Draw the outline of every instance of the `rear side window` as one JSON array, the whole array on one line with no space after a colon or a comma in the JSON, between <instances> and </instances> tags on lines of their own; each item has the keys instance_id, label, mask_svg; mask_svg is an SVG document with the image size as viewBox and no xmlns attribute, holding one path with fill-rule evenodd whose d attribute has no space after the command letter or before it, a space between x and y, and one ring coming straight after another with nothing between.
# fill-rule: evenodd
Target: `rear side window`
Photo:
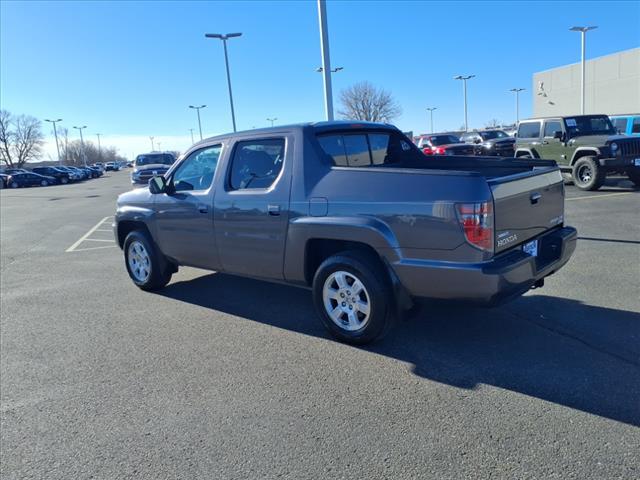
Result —
<instances>
[{"instance_id":1,"label":"rear side window","mask_svg":"<svg viewBox=\"0 0 640 480\"><path fill-rule=\"evenodd\" d=\"M255 140L238 142L235 147L231 164L230 183L231 190L256 189L267 189L274 183L282 168L285 150L285 138L272 139Z\"/></svg>"},{"instance_id":2,"label":"rear side window","mask_svg":"<svg viewBox=\"0 0 640 480\"><path fill-rule=\"evenodd\" d=\"M633 133L640 133L640 117L636 117L633 119L632 132Z\"/></svg>"},{"instance_id":3,"label":"rear side window","mask_svg":"<svg viewBox=\"0 0 640 480\"><path fill-rule=\"evenodd\" d=\"M518 129L518 138L538 138L540 134L540 122L533 122L531 123L521 123Z\"/></svg>"},{"instance_id":4,"label":"rear side window","mask_svg":"<svg viewBox=\"0 0 640 480\"><path fill-rule=\"evenodd\" d=\"M556 131L562 131L562 127L561 126L560 121L554 121L548 121L545 123L544 132L544 137L553 138Z\"/></svg>"},{"instance_id":5,"label":"rear side window","mask_svg":"<svg viewBox=\"0 0 640 480\"><path fill-rule=\"evenodd\" d=\"M364 134L335 134L319 136L318 140L323 150L331 159L334 166L345 166L356 167L389 165L411 160L421 155L411 143L400 134L393 132L387 133L375 132Z\"/></svg>"}]
</instances>

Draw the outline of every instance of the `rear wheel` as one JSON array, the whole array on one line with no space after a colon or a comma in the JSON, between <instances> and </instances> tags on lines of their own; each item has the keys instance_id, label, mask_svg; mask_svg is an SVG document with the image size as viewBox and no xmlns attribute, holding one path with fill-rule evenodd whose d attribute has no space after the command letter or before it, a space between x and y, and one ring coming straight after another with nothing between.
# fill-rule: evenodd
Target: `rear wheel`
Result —
<instances>
[{"instance_id":1,"label":"rear wheel","mask_svg":"<svg viewBox=\"0 0 640 480\"><path fill-rule=\"evenodd\" d=\"M141 289L149 291L160 289L168 284L172 275L172 271L168 263L149 236L145 231L137 230L128 234L125 240L123 247L126 267L130 277L135 284Z\"/></svg>"},{"instance_id":2,"label":"rear wheel","mask_svg":"<svg viewBox=\"0 0 640 480\"><path fill-rule=\"evenodd\" d=\"M48 186L49 184L47 180L42 180L40 183L40 185L44 187L44 186Z\"/></svg>"},{"instance_id":3,"label":"rear wheel","mask_svg":"<svg viewBox=\"0 0 640 480\"><path fill-rule=\"evenodd\" d=\"M19 186L17 182L13 181L10 185L11 188L18 188Z\"/></svg>"},{"instance_id":4,"label":"rear wheel","mask_svg":"<svg viewBox=\"0 0 640 480\"><path fill-rule=\"evenodd\" d=\"M599 189L604 184L606 177L606 173L602 167L598 163L596 157L587 156L577 160L573 167L573 179L576 186L582 190L594 191Z\"/></svg>"},{"instance_id":5,"label":"rear wheel","mask_svg":"<svg viewBox=\"0 0 640 480\"><path fill-rule=\"evenodd\" d=\"M67 177L62 177L60 180L61 184L67 184L69 181Z\"/></svg>"},{"instance_id":6,"label":"rear wheel","mask_svg":"<svg viewBox=\"0 0 640 480\"><path fill-rule=\"evenodd\" d=\"M320 266L316 272L313 282L313 295L315 307L323 324L335 338L341 341L352 344L364 344L369 343L383 336L389 328L393 320L392 311L392 295L387 275L377 259L370 255L355 251L347 251L328 258Z\"/></svg>"}]
</instances>

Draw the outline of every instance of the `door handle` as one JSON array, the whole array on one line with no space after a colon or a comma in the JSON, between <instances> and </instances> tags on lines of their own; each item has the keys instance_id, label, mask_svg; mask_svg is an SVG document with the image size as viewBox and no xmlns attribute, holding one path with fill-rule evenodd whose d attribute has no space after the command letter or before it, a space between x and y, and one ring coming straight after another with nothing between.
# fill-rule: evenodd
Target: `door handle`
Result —
<instances>
[{"instance_id":1,"label":"door handle","mask_svg":"<svg viewBox=\"0 0 640 480\"><path fill-rule=\"evenodd\" d=\"M269 204L267 208L268 214L274 216L279 216L280 214L280 207L279 205Z\"/></svg>"},{"instance_id":2,"label":"door handle","mask_svg":"<svg viewBox=\"0 0 640 480\"><path fill-rule=\"evenodd\" d=\"M549 142L545 140L546 141L541 142L545 145L548 145L549 143Z\"/></svg>"},{"instance_id":3,"label":"door handle","mask_svg":"<svg viewBox=\"0 0 640 480\"><path fill-rule=\"evenodd\" d=\"M198 207L198 211L201 213L208 213L208 209L207 205L203 204L199 204Z\"/></svg>"},{"instance_id":4,"label":"door handle","mask_svg":"<svg viewBox=\"0 0 640 480\"><path fill-rule=\"evenodd\" d=\"M542 196L540 193L536 192L531 194L530 199L531 204L536 205Z\"/></svg>"}]
</instances>

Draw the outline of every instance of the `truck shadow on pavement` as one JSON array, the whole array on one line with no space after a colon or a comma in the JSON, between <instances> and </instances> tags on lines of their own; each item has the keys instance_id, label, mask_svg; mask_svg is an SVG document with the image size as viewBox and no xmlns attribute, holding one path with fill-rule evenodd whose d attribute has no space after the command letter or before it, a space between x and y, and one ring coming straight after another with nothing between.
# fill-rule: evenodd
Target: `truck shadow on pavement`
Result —
<instances>
[{"instance_id":1,"label":"truck shadow on pavement","mask_svg":"<svg viewBox=\"0 0 640 480\"><path fill-rule=\"evenodd\" d=\"M636 426L640 426L640 313L587 305L578 301L541 295L527 295L509 304L492 310L461 305L423 303L409 320L399 322L388 336L364 350L412 364L414 373L423 378L464 389L474 389L484 384L501 388ZM174 283L165 288L160 295L307 335L325 338L330 338L316 317L309 292L303 289L215 273L192 280Z\"/></svg>"}]
</instances>

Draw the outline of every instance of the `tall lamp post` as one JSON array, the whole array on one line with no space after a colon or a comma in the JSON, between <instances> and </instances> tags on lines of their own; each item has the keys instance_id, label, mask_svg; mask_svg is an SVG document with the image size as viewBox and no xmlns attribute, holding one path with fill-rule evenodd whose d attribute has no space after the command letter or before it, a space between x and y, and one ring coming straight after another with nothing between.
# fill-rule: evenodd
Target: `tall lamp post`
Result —
<instances>
[{"instance_id":1,"label":"tall lamp post","mask_svg":"<svg viewBox=\"0 0 640 480\"><path fill-rule=\"evenodd\" d=\"M192 128L190 129L189 129L191 136L191 140L192 144L196 143L194 142L193 131L194 129Z\"/></svg>"},{"instance_id":2,"label":"tall lamp post","mask_svg":"<svg viewBox=\"0 0 640 480\"><path fill-rule=\"evenodd\" d=\"M98 142L98 156L101 161L101 145L100 138L102 134L100 133L96 133L97 138Z\"/></svg>"},{"instance_id":3,"label":"tall lamp post","mask_svg":"<svg viewBox=\"0 0 640 480\"><path fill-rule=\"evenodd\" d=\"M324 93L326 117L327 122L334 120L333 107L331 75L329 43L326 8L326 0L318 0L318 11L321 45L322 65L322 69L324 85Z\"/></svg>"},{"instance_id":4,"label":"tall lamp post","mask_svg":"<svg viewBox=\"0 0 640 480\"><path fill-rule=\"evenodd\" d=\"M86 125L81 127L75 126L72 127L78 130L79 130L81 142L82 155L83 159L84 166L86 167L86 157L85 148L83 140L82 130L88 127Z\"/></svg>"},{"instance_id":5,"label":"tall lamp post","mask_svg":"<svg viewBox=\"0 0 640 480\"><path fill-rule=\"evenodd\" d=\"M514 92L516 97L516 128L519 122L519 92L523 91L526 89L524 88L513 88L508 91L513 92Z\"/></svg>"},{"instance_id":6,"label":"tall lamp post","mask_svg":"<svg viewBox=\"0 0 640 480\"><path fill-rule=\"evenodd\" d=\"M277 117L273 117L275 118L267 118L266 120L271 122L271 127L273 127L274 123L277 119Z\"/></svg>"},{"instance_id":7,"label":"tall lamp post","mask_svg":"<svg viewBox=\"0 0 640 480\"><path fill-rule=\"evenodd\" d=\"M151 150L152 152L155 151L154 146L154 137L152 136L148 137L150 138L151 144Z\"/></svg>"},{"instance_id":8,"label":"tall lamp post","mask_svg":"<svg viewBox=\"0 0 640 480\"><path fill-rule=\"evenodd\" d=\"M584 27L580 26L575 26L569 29L573 31L581 32L581 114L585 114L585 61L586 39L586 32L599 28L596 26L588 26Z\"/></svg>"},{"instance_id":9,"label":"tall lamp post","mask_svg":"<svg viewBox=\"0 0 640 480\"><path fill-rule=\"evenodd\" d=\"M61 164L61 162L59 146L57 134L56 123L60 122L63 120L61 119L53 120L45 119L46 122L49 122L53 124L55 141L56 143L57 153L58 159L58 163Z\"/></svg>"},{"instance_id":10,"label":"tall lamp post","mask_svg":"<svg viewBox=\"0 0 640 480\"><path fill-rule=\"evenodd\" d=\"M437 109L437 107L428 107L427 110L428 111L430 112L430 133L434 133L434 132L433 111Z\"/></svg>"},{"instance_id":11,"label":"tall lamp post","mask_svg":"<svg viewBox=\"0 0 640 480\"><path fill-rule=\"evenodd\" d=\"M236 125L234 108L233 101L231 84L229 66L227 48L227 41L229 38L240 37L243 33L232 33L224 34L209 33L205 34L205 38L214 38L222 40L224 48L226 70L227 76L229 96L231 112L233 128L233 131L236 132Z\"/></svg>"},{"instance_id":12,"label":"tall lamp post","mask_svg":"<svg viewBox=\"0 0 640 480\"><path fill-rule=\"evenodd\" d=\"M197 115L199 128L200 140L204 139L203 138L202 133L201 122L200 113L200 109L204 108L207 106L205 105L196 106L190 105L189 108L194 109L197 111Z\"/></svg>"},{"instance_id":13,"label":"tall lamp post","mask_svg":"<svg viewBox=\"0 0 640 480\"><path fill-rule=\"evenodd\" d=\"M464 105L464 118L465 132L468 131L468 124L467 101L467 80L475 77L475 75L468 75L466 76L460 75L454 77L455 80L462 80L463 82Z\"/></svg>"}]
</instances>

